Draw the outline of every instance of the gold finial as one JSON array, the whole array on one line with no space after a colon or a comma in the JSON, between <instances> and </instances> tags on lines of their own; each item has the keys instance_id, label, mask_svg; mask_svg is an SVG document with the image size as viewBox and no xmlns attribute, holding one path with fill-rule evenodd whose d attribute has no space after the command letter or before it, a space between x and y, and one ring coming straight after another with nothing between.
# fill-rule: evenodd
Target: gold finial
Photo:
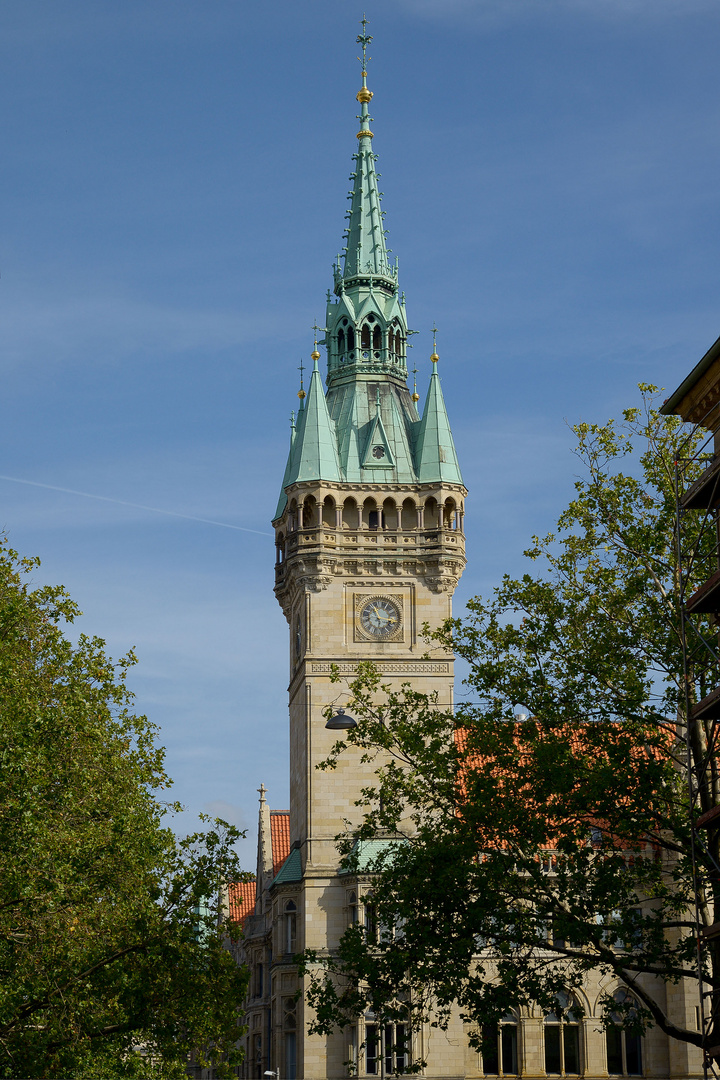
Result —
<instances>
[{"instance_id":1,"label":"gold finial","mask_svg":"<svg viewBox=\"0 0 720 1080\"><path fill-rule=\"evenodd\" d=\"M306 396L303 385L303 381L304 365L301 358L300 366L299 364L298 369L300 372L300 388L297 395L301 402Z\"/></svg>"},{"instance_id":2,"label":"gold finial","mask_svg":"<svg viewBox=\"0 0 720 1080\"><path fill-rule=\"evenodd\" d=\"M432 363L437 364L439 360L439 356L437 352L436 340L437 328L434 324L432 329L433 337L433 352L430 358Z\"/></svg>"},{"instance_id":3,"label":"gold finial","mask_svg":"<svg viewBox=\"0 0 720 1080\"><path fill-rule=\"evenodd\" d=\"M413 389L413 393L411 396L412 401L416 404L419 400L419 394L417 393L416 378L418 368L414 366L413 370L414 382Z\"/></svg>"},{"instance_id":4,"label":"gold finial","mask_svg":"<svg viewBox=\"0 0 720 1080\"><path fill-rule=\"evenodd\" d=\"M322 329L315 322L312 328L314 332L314 348L311 354L311 358L315 364L320 358L320 353L317 347L317 334L318 330Z\"/></svg>"}]
</instances>

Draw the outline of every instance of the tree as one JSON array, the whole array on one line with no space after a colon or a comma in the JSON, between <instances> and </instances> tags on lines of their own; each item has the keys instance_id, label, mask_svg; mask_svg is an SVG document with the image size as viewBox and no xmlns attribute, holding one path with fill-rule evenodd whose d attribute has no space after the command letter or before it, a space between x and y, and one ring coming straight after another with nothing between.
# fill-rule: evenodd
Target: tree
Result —
<instances>
[{"instance_id":1,"label":"tree","mask_svg":"<svg viewBox=\"0 0 720 1080\"><path fill-rule=\"evenodd\" d=\"M526 555L543 570L514 580L506 576L489 600L473 599L464 620L451 620L429 636L436 647L453 650L469 664L469 698L451 715L408 685L393 693L370 664L358 671L347 707L359 724L345 736L375 765L375 785L364 790L362 826L340 838L346 866L375 874L371 899L375 932L351 926L334 957L308 953L304 959L319 1032L350 1021L370 1007L389 1021L408 1018L416 1025L435 1014L442 1025L457 1004L475 1046L481 1046L483 1025L494 1026L509 1009L536 1004L562 1012L563 993L581 985L590 968L612 975L633 993L622 1002L608 993L602 1004L605 1020L637 1033L654 1024L676 1039L700 1046L701 1034L672 1020L665 1008L663 985L696 978L694 898L686 759L687 734L702 811L718 803L715 765L703 771L708 733L701 723L687 724L679 607L680 572L675 533L675 461L697 445L674 418L663 418L652 406L653 387L644 387L644 409L628 409L619 423L577 425L575 451L585 470L554 534L534 539ZM698 849L701 925L718 921L718 833ZM691 702L720 681L717 670L701 658L687 668ZM696 584L716 542L696 524L686 542L696 548ZM720 990L719 952L713 945L704 978ZM333 768L347 743L339 742L324 767ZM525 718L512 717L517 703L525 705ZM707 1045L720 1042L720 1032L710 1030ZM377 836L389 838L386 844L362 845Z\"/></svg>"},{"instance_id":2,"label":"tree","mask_svg":"<svg viewBox=\"0 0 720 1080\"><path fill-rule=\"evenodd\" d=\"M169 784L153 724L131 712L132 697L125 684L126 670L135 662L132 653L114 666L99 639L82 636L74 646L63 633L63 624L72 623L79 610L61 587L33 588L29 578L39 561L21 558L3 542L0 552L0 1077L131 1076L182 1077L191 1048L210 1047L204 1054L222 1073L237 1060L238 1018L247 983L247 971L237 965L225 946L233 926L218 927L218 898L223 882L242 879L232 847L238 831L217 820L205 831L178 841L166 823L173 810L159 799Z\"/></svg>"}]
</instances>

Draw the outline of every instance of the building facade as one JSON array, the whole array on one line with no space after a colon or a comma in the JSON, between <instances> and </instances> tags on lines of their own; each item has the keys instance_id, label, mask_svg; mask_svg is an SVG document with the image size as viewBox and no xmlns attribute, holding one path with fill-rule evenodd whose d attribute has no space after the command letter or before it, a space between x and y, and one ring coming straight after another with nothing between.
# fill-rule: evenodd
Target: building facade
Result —
<instances>
[{"instance_id":1,"label":"building facade","mask_svg":"<svg viewBox=\"0 0 720 1080\"><path fill-rule=\"evenodd\" d=\"M481 1056L469 1046L459 1017L444 1031L434 1028L414 1033L382 1030L369 1015L328 1038L307 1034L309 1020L293 956L306 948L331 952L350 923L363 918L363 901L372 884L368 876L342 873L335 838L347 822L358 823L360 789L372 781L372 766L361 764L359 751L347 750L333 771L318 771L339 733L326 727L327 709L341 710L348 698L347 683L360 661L372 660L389 684L409 682L448 708L453 703L453 657L427 648L422 625L437 626L451 614L452 597L465 565L464 513L466 495L441 388L435 346L428 392L420 414L417 393L408 386L408 323L396 265L388 257L368 106L372 97L363 60L359 124L343 257L336 262L321 341L316 343L307 394L303 388L273 525L276 538L275 591L289 628L290 811L271 812L261 787L256 883L230 888L229 911L245 925L237 956L252 966L243 1075L258 1078L272 1071L284 1080L390 1075L423 1058L426 1077L451 1078L507 1075L688 1077L701 1073L699 1054L654 1030L641 1040L617 1031L606 1034L594 1018L605 983L589 981L582 1003L587 1017L582 1022L537 1014L509 1015L498 1030L496 1052ZM684 987L668 987L678 1018L692 1018L694 1003ZM327 373L323 388L318 344L327 350ZM365 55L368 36L359 37Z\"/></svg>"}]
</instances>

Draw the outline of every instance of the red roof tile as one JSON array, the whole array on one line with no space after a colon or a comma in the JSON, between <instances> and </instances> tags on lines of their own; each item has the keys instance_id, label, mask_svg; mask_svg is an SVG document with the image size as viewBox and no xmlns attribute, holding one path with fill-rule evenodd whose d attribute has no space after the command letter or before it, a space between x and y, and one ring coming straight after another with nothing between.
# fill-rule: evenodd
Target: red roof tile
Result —
<instances>
[{"instance_id":1,"label":"red roof tile","mask_svg":"<svg viewBox=\"0 0 720 1080\"><path fill-rule=\"evenodd\" d=\"M229 913L231 920L238 922L243 925L249 915L253 914L255 908L257 881L233 883L229 887Z\"/></svg>"},{"instance_id":2,"label":"red roof tile","mask_svg":"<svg viewBox=\"0 0 720 1080\"><path fill-rule=\"evenodd\" d=\"M290 817L288 811L271 811L270 817L273 871L273 876L276 876L290 851Z\"/></svg>"}]
</instances>

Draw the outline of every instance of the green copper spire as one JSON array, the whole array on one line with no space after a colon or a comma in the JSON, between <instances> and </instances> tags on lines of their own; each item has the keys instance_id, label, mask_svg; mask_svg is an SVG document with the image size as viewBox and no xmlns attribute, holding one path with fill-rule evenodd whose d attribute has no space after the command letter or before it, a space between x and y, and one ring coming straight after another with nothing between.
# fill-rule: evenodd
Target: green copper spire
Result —
<instances>
[{"instance_id":1,"label":"green copper spire","mask_svg":"<svg viewBox=\"0 0 720 1080\"><path fill-rule=\"evenodd\" d=\"M432 359L433 369L417 438L415 458L418 479L420 483L444 482L459 484L463 483L437 370L437 366L439 358L434 339ZM434 337L437 331L433 328Z\"/></svg>"},{"instance_id":2,"label":"green copper spire","mask_svg":"<svg viewBox=\"0 0 720 1080\"><path fill-rule=\"evenodd\" d=\"M340 481L341 477L338 459L337 442L334 422L330 419L318 367L319 354L316 341L312 355L313 367L308 393L298 417L297 429L292 450L292 460L289 476L282 489L295 482L318 480Z\"/></svg>"},{"instance_id":3,"label":"green copper spire","mask_svg":"<svg viewBox=\"0 0 720 1080\"><path fill-rule=\"evenodd\" d=\"M373 38L367 34L367 20L362 18L363 33L356 38L362 47L362 86L355 97L361 105L360 128L357 134L358 150L354 158L356 165L352 178L353 186L348 196L351 202L348 227L345 232L346 240L344 267L335 266L336 293L341 284L346 287L356 279L382 278L387 284L396 286L398 268L389 265L375 166L376 157L372 149L373 133L370 128L369 104L373 96L367 85L367 48Z\"/></svg>"},{"instance_id":4,"label":"green copper spire","mask_svg":"<svg viewBox=\"0 0 720 1080\"><path fill-rule=\"evenodd\" d=\"M290 420L291 428L291 433L290 446L276 511L274 515L273 520L280 518L287 504L287 495L285 489L290 482L293 459L293 451L296 433L295 417L295 413L292 411Z\"/></svg>"}]
</instances>

